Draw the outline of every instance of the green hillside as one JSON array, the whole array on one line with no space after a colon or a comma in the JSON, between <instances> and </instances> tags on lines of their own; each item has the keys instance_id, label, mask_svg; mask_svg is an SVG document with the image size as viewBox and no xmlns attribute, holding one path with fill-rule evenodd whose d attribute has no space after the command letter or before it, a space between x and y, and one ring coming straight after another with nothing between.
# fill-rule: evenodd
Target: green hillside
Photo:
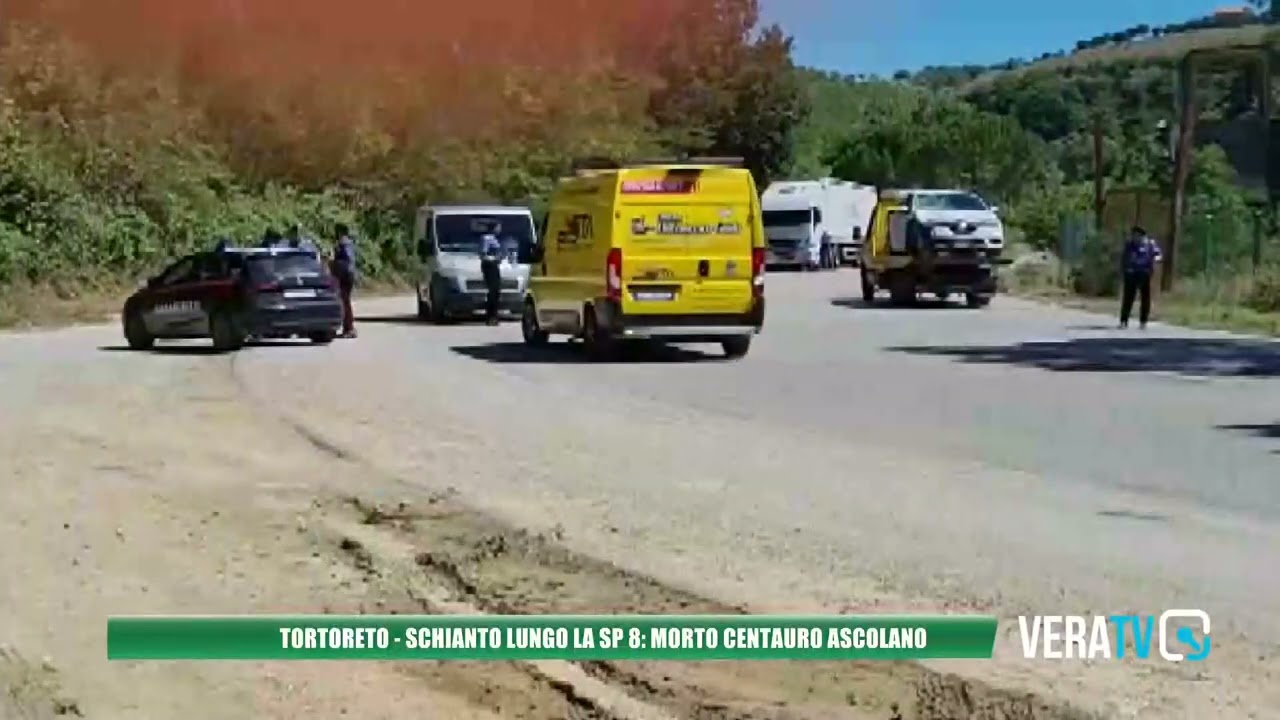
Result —
<instances>
[{"instance_id":1,"label":"green hillside","mask_svg":"<svg viewBox=\"0 0 1280 720\"><path fill-rule=\"evenodd\" d=\"M1074 51L1068 54L1054 54L1009 69L1001 67L984 71L961 85L960 90L966 91L982 87L1000 79L1027 73L1044 72L1056 73L1118 62L1175 61L1191 50L1263 43L1277 29L1269 25L1254 25L1240 28L1211 28L1155 37L1149 36L1137 39L1121 41Z\"/></svg>"},{"instance_id":2,"label":"green hillside","mask_svg":"<svg viewBox=\"0 0 1280 720\"><path fill-rule=\"evenodd\" d=\"M1113 294L1119 277L1114 260L1118 239L1092 234L1095 123L1102 129L1105 187L1144 187L1167 195L1172 173L1169 128L1174 127L1175 62L1186 49L1265 41L1271 28L1261 25L1239 28L1212 28L1098 45L1009 69L931 68L904 79L889 80L804 71L812 112L796 132L795 176L831 175L882 186L916 184L973 187L1000 205L1015 242L1022 247L1065 255L1063 271L1012 280L1054 285L1066 279L1065 289L1093 295ZM1258 196L1246 190L1237 171L1241 159L1256 161L1261 157L1259 141L1236 126L1251 106L1250 85L1242 72L1205 73L1196 85L1196 100L1206 129L1225 122L1238 141L1231 156L1211 142L1196 151L1177 274L1184 292L1195 294L1185 305L1254 329L1277 330L1275 311L1280 309L1280 273L1270 269L1280 257L1273 215L1254 203ZM1254 273L1255 238L1260 232L1263 266Z\"/></svg>"}]
</instances>

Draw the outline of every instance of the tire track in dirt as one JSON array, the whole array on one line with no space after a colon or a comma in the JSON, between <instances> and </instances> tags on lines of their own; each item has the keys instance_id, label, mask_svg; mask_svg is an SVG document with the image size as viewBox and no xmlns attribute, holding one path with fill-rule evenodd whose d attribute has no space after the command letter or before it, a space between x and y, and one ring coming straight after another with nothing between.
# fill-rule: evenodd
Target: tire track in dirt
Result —
<instances>
[{"instance_id":1,"label":"tire track in dirt","mask_svg":"<svg viewBox=\"0 0 1280 720\"><path fill-rule=\"evenodd\" d=\"M504 717L582 720L669 720L665 714L639 704L629 708L627 701L636 702L615 690L616 698L582 687L582 683L517 662L493 663L427 661L408 665L405 672L429 681L432 686L460 694L475 704L487 707ZM401 489L412 489L411 485L378 469L358 454L328 439L305 423L258 398L238 374L234 355L230 364L231 378L241 397L259 411L276 419L320 454L358 469L362 474L388 480ZM358 571L367 583L373 584L380 572L378 563L362 543L349 535L343 535L326 549ZM425 596L404 586L404 593L390 592L373 601L381 612L437 613ZM316 511L305 524L333 528L335 511L352 502L330 499L312 503ZM402 503L399 510L364 509L357 512L360 523L370 526L396 521L405 510ZM441 503L445 495L427 497L427 504ZM407 597L412 600L407 608L396 605Z\"/></svg>"},{"instance_id":2,"label":"tire track in dirt","mask_svg":"<svg viewBox=\"0 0 1280 720\"><path fill-rule=\"evenodd\" d=\"M571 552L554 535L537 535L512 527L453 500L452 493L425 496L421 487L379 467L358 452L257 396L232 367L236 383L247 400L291 428L319 452L352 465L383 482L359 497L330 497L318 501L316 523L329 529L328 549L361 571L381 612L438 614L450 606L460 613L469 608L500 614L735 614L745 610L693 595L600 561ZM936 672L916 663L679 663L591 662L576 665L587 676L626 698L638 698L646 707L693 720L807 720L827 717L867 720L1083 720L1093 716L1023 693L1010 693L955 675ZM530 673L583 711L584 692L535 669ZM588 703L602 717L611 717L598 699ZM422 586L434 588L434 598L423 594ZM391 488L402 500L391 500Z\"/></svg>"}]
</instances>

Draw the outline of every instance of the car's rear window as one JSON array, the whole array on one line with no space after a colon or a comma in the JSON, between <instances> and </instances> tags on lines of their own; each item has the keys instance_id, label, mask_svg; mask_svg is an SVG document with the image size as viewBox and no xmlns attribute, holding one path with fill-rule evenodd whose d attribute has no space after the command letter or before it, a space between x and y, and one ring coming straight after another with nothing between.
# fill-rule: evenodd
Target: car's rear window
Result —
<instances>
[{"instance_id":1,"label":"car's rear window","mask_svg":"<svg viewBox=\"0 0 1280 720\"><path fill-rule=\"evenodd\" d=\"M295 277L314 277L326 274L325 269L320 261L314 254L307 253L250 256L245 259L250 272L255 280L276 280Z\"/></svg>"}]
</instances>

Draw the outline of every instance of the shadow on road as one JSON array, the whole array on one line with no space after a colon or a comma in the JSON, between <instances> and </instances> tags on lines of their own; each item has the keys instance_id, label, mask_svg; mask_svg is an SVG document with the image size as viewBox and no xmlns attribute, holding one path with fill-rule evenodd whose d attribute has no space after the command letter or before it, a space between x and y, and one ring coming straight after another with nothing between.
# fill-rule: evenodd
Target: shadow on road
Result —
<instances>
[{"instance_id":1,"label":"shadow on road","mask_svg":"<svg viewBox=\"0 0 1280 720\"><path fill-rule=\"evenodd\" d=\"M429 323L419 318L414 314L402 314L400 315L368 316L357 316L354 322L358 325L363 323L378 324L417 325L425 325Z\"/></svg>"},{"instance_id":2,"label":"shadow on road","mask_svg":"<svg viewBox=\"0 0 1280 720\"><path fill-rule=\"evenodd\" d=\"M134 350L126 346L101 346L97 349L102 352L113 352L183 356L211 356L225 353L216 349L210 345L157 345L149 350L143 351Z\"/></svg>"},{"instance_id":3,"label":"shadow on road","mask_svg":"<svg viewBox=\"0 0 1280 720\"><path fill-rule=\"evenodd\" d=\"M1095 324L1073 325L1065 326L1065 330L1069 331L1107 331L1116 330L1117 328L1116 324L1093 323Z\"/></svg>"},{"instance_id":4,"label":"shadow on road","mask_svg":"<svg viewBox=\"0 0 1280 720\"><path fill-rule=\"evenodd\" d=\"M1131 338L1078 338L1064 341L1028 342L1002 346L905 346L888 348L896 352L947 357L963 362L985 364L1010 364L1064 372L1110 372L1115 373L1160 372L1199 377L1280 377L1280 343L1243 339Z\"/></svg>"},{"instance_id":5,"label":"shadow on road","mask_svg":"<svg viewBox=\"0 0 1280 720\"><path fill-rule=\"evenodd\" d=\"M430 326L436 324L423 319L418 318L416 314L401 314L399 315L390 315L357 317L355 322L357 326L363 323L376 324L422 326ZM459 318L450 318L443 324L452 325L484 325L484 319L480 314L473 317ZM514 318L509 315L501 318L503 324L518 322L520 318Z\"/></svg>"},{"instance_id":6,"label":"shadow on road","mask_svg":"<svg viewBox=\"0 0 1280 720\"><path fill-rule=\"evenodd\" d=\"M1218 425L1215 429L1231 432L1236 432L1248 434L1263 439L1276 440L1280 440L1280 421L1272 423L1241 424ZM1274 455L1280 455L1280 449L1272 451Z\"/></svg>"},{"instance_id":7,"label":"shadow on road","mask_svg":"<svg viewBox=\"0 0 1280 720\"><path fill-rule=\"evenodd\" d=\"M451 347L451 351L469 358L499 364L592 364L615 363L684 363L720 359L715 356L689 349L655 343L622 343L615 356L605 360L594 359L588 356L580 345L568 343L552 343L539 347L530 347L521 342L502 342L489 344Z\"/></svg>"},{"instance_id":8,"label":"shadow on road","mask_svg":"<svg viewBox=\"0 0 1280 720\"><path fill-rule=\"evenodd\" d=\"M1216 429L1227 431L1231 431L1245 433L1253 435L1257 437L1269 439L1280 439L1280 420L1274 423L1218 425Z\"/></svg>"},{"instance_id":9,"label":"shadow on road","mask_svg":"<svg viewBox=\"0 0 1280 720\"><path fill-rule=\"evenodd\" d=\"M830 304L835 307L850 309L873 310L946 310L963 308L963 305L934 298L926 299L919 299L911 304L900 305L894 304L886 299L882 299L869 303L860 297L840 297L831 299Z\"/></svg>"},{"instance_id":10,"label":"shadow on road","mask_svg":"<svg viewBox=\"0 0 1280 720\"><path fill-rule=\"evenodd\" d=\"M210 344L197 341L185 344L169 344L161 341L149 350L141 351L134 350L125 345L100 346L98 350L102 352L112 352L182 356L210 356L228 354L228 351L221 351L216 349ZM245 343L242 350L261 348L305 347L313 346L316 344L304 339L262 339L260 340L250 340Z\"/></svg>"}]
</instances>

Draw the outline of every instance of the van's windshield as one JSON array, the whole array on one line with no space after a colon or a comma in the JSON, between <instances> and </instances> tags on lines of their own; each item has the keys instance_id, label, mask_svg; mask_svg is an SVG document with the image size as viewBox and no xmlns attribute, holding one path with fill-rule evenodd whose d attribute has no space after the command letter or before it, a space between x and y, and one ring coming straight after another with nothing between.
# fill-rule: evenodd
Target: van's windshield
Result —
<instances>
[{"instance_id":1,"label":"van's windshield","mask_svg":"<svg viewBox=\"0 0 1280 720\"><path fill-rule=\"evenodd\" d=\"M534 231L531 217L517 214L443 214L435 216L435 230L437 246L441 252L478 254L481 248L481 241L487 233L495 233L508 251L517 252L522 245L527 246L533 243Z\"/></svg>"}]
</instances>

